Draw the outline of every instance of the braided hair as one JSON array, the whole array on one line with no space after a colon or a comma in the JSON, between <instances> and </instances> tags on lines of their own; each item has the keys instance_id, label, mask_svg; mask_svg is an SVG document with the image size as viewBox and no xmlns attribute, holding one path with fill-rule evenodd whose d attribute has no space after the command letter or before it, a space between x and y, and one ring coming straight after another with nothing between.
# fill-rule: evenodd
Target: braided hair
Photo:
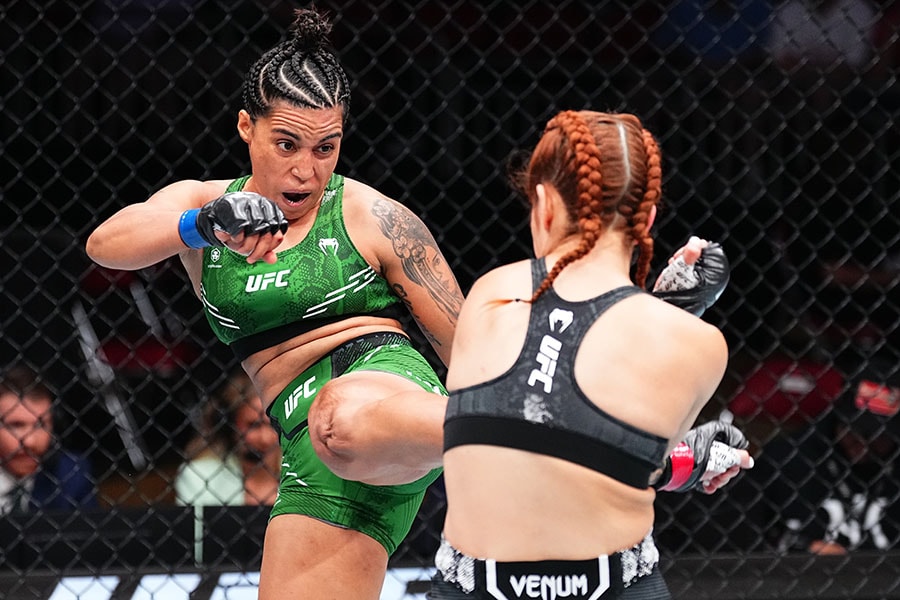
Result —
<instances>
[{"instance_id":1,"label":"braided hair","mask_svg":"<svg viewBox=\"0 0 900 600\"><path fill-rule=\"evenodd\" d=\"M350 86L346 75L328 39L332 25L325 16L313 9L296 9L295 19L289 30L288 38L269 50L252 65L243 85L243 100L244 108L254 120L269 113L275 101L284 100L297 107L319 109L341 106L345 122L349 111Z\"/></svg>"},{"instance_id":2,"label":"braided hair","mask_svg":"<svg viewBox=\"0 0 900 600\"><path fill-rule=\"evenodd\" d=\"M590 111L563 111L550 120L524 171L516 176L515 184L533 204L537 185L546 182L558 189L567 209L574 233L580 233L580 244L558 260L531 298L532 303L545 292L565 267L589 253L605 230L622 228L627 231L629 240L637 245L638 255L634 276L635 283L644 289L653 253L653 241L649 229L651 209L661 200L661 158L657 142L634 115L601 113Z\"/></svg>"}]
</instances>

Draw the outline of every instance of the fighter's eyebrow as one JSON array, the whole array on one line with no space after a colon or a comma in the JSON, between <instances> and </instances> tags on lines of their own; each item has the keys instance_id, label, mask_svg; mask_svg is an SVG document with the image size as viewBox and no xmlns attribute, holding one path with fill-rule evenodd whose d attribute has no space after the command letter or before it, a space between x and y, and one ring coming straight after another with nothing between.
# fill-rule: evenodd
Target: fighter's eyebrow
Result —
<instances>
[{"instance_id":1,"label":"fighter's eyebrow","mask_svg":"<svg viewBox=\"0 0 900 600\"><path fill-rule=\"evenodd\" d=\"M283 135L289 137L298 142L302 141L302 138L295 133L286 129L278 128L273 128L273 131ZM318 143L324 142L334 138L338 138L342 137L342 132L335 132L324 137L320 139Z\"/></svg>"}]
</instances>

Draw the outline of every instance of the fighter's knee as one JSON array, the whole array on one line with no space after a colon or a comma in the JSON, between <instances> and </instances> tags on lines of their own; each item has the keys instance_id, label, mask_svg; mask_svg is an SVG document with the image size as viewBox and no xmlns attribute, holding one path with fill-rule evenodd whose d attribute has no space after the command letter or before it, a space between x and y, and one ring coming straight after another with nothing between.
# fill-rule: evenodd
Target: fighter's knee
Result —
<instances>
[{"instance_id":1,"label":"fighter's knee","mask_svg":"<svg viewBox=\"0 0 900 600\"><path fill-rule=\"evenodd\" d=\"M340 396L339 386L334 386L329 383L322 387L310 408L308 416L308 424L310 439L314 450L320 459L337 475L346 478L354 459L352 416L353 408L350 402Z\"/></svg>"}]
</instances>

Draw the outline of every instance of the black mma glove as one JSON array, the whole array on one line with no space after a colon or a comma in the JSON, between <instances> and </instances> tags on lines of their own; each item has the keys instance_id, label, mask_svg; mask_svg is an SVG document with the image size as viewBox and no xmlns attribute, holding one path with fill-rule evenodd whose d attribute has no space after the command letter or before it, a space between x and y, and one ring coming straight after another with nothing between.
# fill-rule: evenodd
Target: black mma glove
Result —
<instances>
[{"instance_id":1,"label":"black mma glove","mask_svg":"<svg viewBox=\"0 0 900 600\"><path fill-rule=\"evenodd\" d=\"M676 447L666 459L662 475L652 486L659 491L683 492L702 488L701 478L708 469L721 473L738 464L731 449L747 449L749 442L740 430L730 424L720 421L711 421L688 431L683 441Z\"/></svg>"},{"instance_id":2,"label":"black mma glove","mask_svg":"<svg viewBox=\"0 0 900 600\"><path fill-rule=\"evenodd\" d=\"M699 317L719 298L729 281L730 269L729 262L721 246L717 243L710 243L701 253L694 265L688 265L680 258L669 265L660 273L652 292L654 296L681 308Z\"/></svg>"},{"instance_id":3,"label":"black mma glove","mask_svg":"<svg viewBox=\"0 0 900 600\"><path fill-rule=\"evenodd\" d=\"M286 232L288 225L287 221L279 207L272 201L258 194L251 192L240 191L227 193L197 209L183 212L178 231L186 245L193 248L201 248L205 246L225 246L216 236L215 231L223 231L234 237L242 232L246 235Z\"/></svg>"}]
</instances>

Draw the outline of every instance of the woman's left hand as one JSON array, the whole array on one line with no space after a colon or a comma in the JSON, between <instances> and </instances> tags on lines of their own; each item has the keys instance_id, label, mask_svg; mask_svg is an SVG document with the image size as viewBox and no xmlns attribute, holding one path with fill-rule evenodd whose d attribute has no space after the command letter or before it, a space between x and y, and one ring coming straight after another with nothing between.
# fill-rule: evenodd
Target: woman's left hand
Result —
<instances>
[{"instance_id":1,"label":"woman's left hand","mask_svg":"<svg viewBox=\"0 0 900 600\"><path fill-rule=\"evenodd\" d=\"M739 474L743 470L752 468L754 464L754 460L747 450L731 448L730 450L734 452L737 463L723 471L708 470L701 478L702 491L710 495L725 485Z\"/></svg>"}]
</instances>

